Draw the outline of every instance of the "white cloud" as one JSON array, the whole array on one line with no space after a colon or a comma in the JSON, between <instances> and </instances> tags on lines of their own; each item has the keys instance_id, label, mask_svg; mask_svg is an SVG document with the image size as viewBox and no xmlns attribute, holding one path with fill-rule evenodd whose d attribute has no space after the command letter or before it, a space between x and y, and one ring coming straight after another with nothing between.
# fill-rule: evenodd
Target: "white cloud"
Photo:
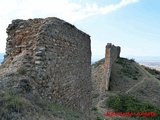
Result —
<instances>
[{"instance_id":1,"label":"white cloud","mask_svg":"<svg viewBox=\"0 0 160 120\"><path fill-rule=\"evenodd\" d=\"M1 15L0 22L0 27L1 25L0 34L1 38L0 39L2 44L0 46L0 52L4 52L5 40L6 39L5 30L8 24L14 19L23 19L47 17L55 16L65 20L72 23L82 20L95 15L102 14L106 14L110 12L118 9L132 3L138 2L138 0L121 0L118 4L112 5L107 5L103 7L99 6L95 3L94 4L86 3L86 5L84 7L83 5L79 3L75 3L71 2L68 0L0 0L0 17ZM82 2L81 0L79 1Z\"/></svg>"},{"instance_id":2,"label":"white cloud","mask_svg":"<svg viewBox=\"0 0 160 120\"><path fill-rule=\"evenodd\" d=\"M138 2L138 0L122 0L119 4L106 6L102 8L99 8L99 12L102 14L106 14L112 11L116 10L129 4Z\"/></svg>"},{"instance_id":3,"label":"white cloud","mask_svg":"<svg viewBox=\"0 0 160 120\"><path fill-rule=\"evenodd\" d=\"M21 18L26 19L29 17L37 17L37 13L39 16L39 17L56 16L63 18L69 21L69 22L73 22L81 20L94 15L101 14L107 14L107 13L118 9L132 3L138 2L138 0L122 0L117 4L111 5L107 5L103 7L98 6L96 3L92 4L88 3L87 2L85 6L81 6L83 5L77 3L69 2L69 0L20 0L11 0L13 1L7 0L2 0L0 6L0 15L6 15L10 13L12 13L16 15L18 17L23 17Z\"/></svg>"}]
</instances>

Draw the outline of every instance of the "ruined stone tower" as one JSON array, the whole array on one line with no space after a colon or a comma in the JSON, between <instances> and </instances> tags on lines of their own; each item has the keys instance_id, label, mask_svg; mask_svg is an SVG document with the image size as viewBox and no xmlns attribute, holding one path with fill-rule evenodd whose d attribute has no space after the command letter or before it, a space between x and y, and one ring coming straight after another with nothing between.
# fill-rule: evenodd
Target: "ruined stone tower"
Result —
<instances>
[{"instance_id":1,"label":"ruined stone tower","mask_svg":"<svg viewBox=\"0 0 160 120\"><path fill-rule=\"evenodd\" d=\"M109 89L109 85L111 73L111 69L113 64L118 57L120 57L120 47L119 46L115 46L110 43L109 42L106 46L105 55L105 66L104 67L105 71L104 75L105 73L104 78L104 86L102 90L103 91L104 91Z\"/></svg>"},{"instance_id":2,"label":"ruined stone tower","mask_svg":"<svg viewBox=\"0 0 160 120\"><path fill-rule=\"evenodd\" d=\"M92 78L93 90L93 94L99 94L104 93L109 90L109 85L111 74L113 62L114 63L119 56L120 58L120 47L118 46L114 46L113 44L109 43L106 45L105 52L105 58L99 61L94 65L92 65Z\"/></svg>"},{"instance_id":3,"label":"ruined stone tower","mask_svg":"<svg viewBox=\"0 0 160 120\"><path fill-rule=\"evenodd\" d=\"M88 116L90 112L91 102L91 55L90 40L90 36L83 32L79 30L74 26L64 21L57 18L47 18L45 19L40 19L18 20L13 20L12 23L8 26L7 31L8 35L6 49L6 55L3 63L0 69L1 73L8 75L10 75L20 69L26 72L22 75L27 77L27 79L32 87L32 89L38 91L41 97L58 103L84 114Z\"/></svg>"}]
</instances>

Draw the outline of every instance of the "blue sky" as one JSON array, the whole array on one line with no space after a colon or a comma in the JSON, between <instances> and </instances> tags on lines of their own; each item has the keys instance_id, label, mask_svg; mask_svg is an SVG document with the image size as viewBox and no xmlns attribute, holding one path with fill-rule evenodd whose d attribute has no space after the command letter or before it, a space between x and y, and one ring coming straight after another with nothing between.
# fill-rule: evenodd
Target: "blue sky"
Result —
<instances>
[{"instance_id":1,"label":"blue sky","mask_svg":"<svg viewBox=\"0 0 160 120\"><path fill-rule=\"evenodd\" d=\"M0 27L1 25L0 32L0 42L1 40L0 49L0 53L5 53L5 48L6 40L7 36L5 32L8 25L14 19L44 18L47 17L58 17L65 20L70 23L75 25L76 27L89 34L91 37L92 57L100 59L100 58L104 57L105 51L105 45L109 42L122 47L121 56L125 57L128 56L160 56L160 41L159 43L160 37L160 0L11 0L13 1L7 0L0 0L1 4L0 5Z\"/></svg>"}]
</instances>

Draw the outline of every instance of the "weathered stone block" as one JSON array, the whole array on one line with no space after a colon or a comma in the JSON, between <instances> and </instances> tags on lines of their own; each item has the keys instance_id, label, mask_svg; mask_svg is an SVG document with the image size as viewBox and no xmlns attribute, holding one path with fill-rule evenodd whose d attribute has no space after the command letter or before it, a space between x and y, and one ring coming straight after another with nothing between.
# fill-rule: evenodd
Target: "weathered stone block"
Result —
<instances>
[{"instance_id":1,"label":"weathered stone block","mask_svg":"<svg viewBox=\"0 0 160 120\"><path fill-rule=\"evenodd\" d=\"M21 66L31 66L27 70L26 76L31 80L29 81L34 81L32 85L38 92L42 98L48 99L59 103L70 108L88 116L89 116L90 112L91 104L91 92L92 88L91 75L91 57L90 36L77 29L76 27L64 21L57 18L47 18L45 19L15 20L7 27L8 39L7 44L11 47L6 49L6 53L5 61L2 65L6 67L11 69L7 71L13 71L16 67L16 65ZM19 54L21 59L22 60L14 60ZM31 59L26 60L25 54ZM14 58L12 60L9 58Z\"/></svg>"}]
</instances>

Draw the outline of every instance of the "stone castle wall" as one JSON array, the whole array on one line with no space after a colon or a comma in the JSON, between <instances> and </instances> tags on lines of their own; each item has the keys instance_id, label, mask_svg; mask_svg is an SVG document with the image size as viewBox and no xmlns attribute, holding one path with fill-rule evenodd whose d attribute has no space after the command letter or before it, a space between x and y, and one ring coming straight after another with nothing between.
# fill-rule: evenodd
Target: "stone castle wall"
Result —
<instances>
[{"instance_id":1,"label":"stone castle wall","mask_svg":"<svg viewBox=\"0 0 160 120\"><path fill-rule=\"evenodd\" d=\"M94 65L92 65L92 76L93 92L93 96L98 94L105 93L108 89L109 91L109 85L111 73L112 66L113 64L120 55L120 47L117 47L113 45L110 43L109 42L106 46L105 53L105 58L99 61ZM98 67L97 65L98 63Z\"/></svg>"},{"instance_id":2,"label":"stone castle wall","mask_svg":"<svg viewBox=\"0 0 160 120\"><path fill-rule=\"evenodd\" d=\"M105 91L109 89L109 85L111 73L111 69L113 64L118 57L120 57L120 47L119 46L115 46L110 43L109 42L106 46L105 58L104 71L104 84L102 85L105 85L101 88L104 89L101 91Z\"/></svg>"},{"instance_id":3,"label":"stone castle wall","mask_svg":"<svg viewBox=\"0 0 160 120\"><path fill-rule=\"evenodd\" d=\"M44 19L39 19L19 20L15 20L8 26L7 31L8 35L6 49L6 55L4 61L1 66L0 71L5 71L5 74L11 74L15 72L19 69L26 69L25 76L28 76L31 85L34 90L38 91L42 98L50 100L66 106L86 115L89 116L91 104L91 92L92 88L91 77L91 57L90 36L82 32L72 25L64 21L57 18L48 18Z\"/></svg>"}]
</instances>

